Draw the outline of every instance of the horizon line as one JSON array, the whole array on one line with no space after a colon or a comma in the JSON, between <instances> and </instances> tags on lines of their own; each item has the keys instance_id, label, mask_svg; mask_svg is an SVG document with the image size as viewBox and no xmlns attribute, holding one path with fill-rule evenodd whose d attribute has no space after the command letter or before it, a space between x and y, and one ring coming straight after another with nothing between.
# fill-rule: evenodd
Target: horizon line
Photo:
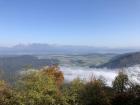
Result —
<instances>
[{"instance_id":1,"label":"horizon line","mask_svg":"<svg viewBox=\"0 0 140 105\"><path fill-rule=\"evenodd\" d=\"M33 43L23 43L9 44L3 44L1 45L0 43L0 47L5 47L10 48L18 46L23 46L27 47L25 46L36 45L46 45L53 46L64 47L62 46L66 47L70 46L71 47L87 47L100 48L113 49L140 49L140 46L129 46L131 47L125 46L113 46L115 47L111 46L103 46L99 45L101 46L86 45L83 45L79 44L81 45L77 44L78 45L74 44L76 45L70 44L59 44L53 43L55 44L45 43L41 43L35 42Z\"/></svg>"}]
</instances>

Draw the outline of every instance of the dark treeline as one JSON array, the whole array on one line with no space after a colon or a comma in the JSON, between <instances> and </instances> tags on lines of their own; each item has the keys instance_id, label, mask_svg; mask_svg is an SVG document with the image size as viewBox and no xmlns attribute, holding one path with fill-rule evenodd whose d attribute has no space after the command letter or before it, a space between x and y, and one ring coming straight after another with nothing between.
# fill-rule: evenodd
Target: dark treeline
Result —
<instances>
[{"instance_id":1,"label":"dark treeline","mask_svg":"<svg viewBox=\"0 0 140 105\"><path fill-rule=\"evenodd\" d=\"M43 68L37 71L30 71L23 73L14 85L10 85L3 80L0 81L0 105L140 105L140 86L135 84L129 80L128 76L123 71L118 73L118 75L113 82L111 87L106 86L106 83L101 79L97 79L93 77L90 81L86 82L77 78L70 83L64 83L64 78L63 74L57 66L51 66L49 67Z\"/></svg>"}]
</instances>

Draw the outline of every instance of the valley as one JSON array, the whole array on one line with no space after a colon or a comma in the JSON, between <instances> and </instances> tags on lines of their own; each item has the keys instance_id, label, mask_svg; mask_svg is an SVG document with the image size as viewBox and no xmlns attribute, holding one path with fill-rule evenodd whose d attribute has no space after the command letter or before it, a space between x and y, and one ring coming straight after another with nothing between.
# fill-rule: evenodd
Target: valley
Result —
<instances>
[{"instance_id":1,"label":"valley","mask_svg":"<svg viewBox=\"0 0 140 105\"><path fill-rule=\"evenodd\" d=\"M106 81L109 86L111 86L112 81L115 77L118 72L123 69L127 72L130 78L138 83L139 83L140 79L139 77L140 73L140 69L139 64L140 66L140 61L139 57L140 53L136 52L138 53L115 54L111 53L99 54L101 53L83 54L71 54L73 55L67 54L54 54L34 55L14 55L2 56L1 54L0 61L0 67L1 73L2 71L4 75L3 78L8 81L11 82L15 81L17 76L23 71L27 71L30 69L39 69L46 66L53 65L59 65L59 66L64 74L65 78L65 81L71 81L76 78L78 77L82 79L86 79L89 80L92 75L96 76L98 78L103 77Z\"/></svg>"}]
</instances>

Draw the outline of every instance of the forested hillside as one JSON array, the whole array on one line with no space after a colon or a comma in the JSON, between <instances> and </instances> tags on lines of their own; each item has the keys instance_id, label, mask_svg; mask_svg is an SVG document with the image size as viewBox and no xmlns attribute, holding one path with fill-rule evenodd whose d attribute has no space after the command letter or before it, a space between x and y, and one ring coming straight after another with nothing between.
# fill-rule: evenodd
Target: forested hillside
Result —
<instances>
[{"instance_id":1,"label":"forested hillside","mask_svg":"<svg viewBox=\"0 0 140 105\"><path fill-rule=\"evenodd\" d=\"M128 53L119 55L115 57L108 62L100 66L100 67L115 68L119 68L130 67L135 65L139 65L140 63L140 52L135 52L137 53Z\"/></svg>"}]
</instances>

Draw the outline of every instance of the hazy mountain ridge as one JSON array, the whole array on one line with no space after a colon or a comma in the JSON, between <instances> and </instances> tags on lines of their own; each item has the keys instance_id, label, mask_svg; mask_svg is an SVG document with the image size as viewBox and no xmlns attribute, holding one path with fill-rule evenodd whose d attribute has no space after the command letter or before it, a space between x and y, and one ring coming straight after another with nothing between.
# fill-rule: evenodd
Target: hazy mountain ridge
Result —
<instances>
[{"instance_id":1,"label":"hazy mountain ridge","mask_svg":"<svg viewBox=\"0 0 140 105\"><path fill-rule=\"evenodd\" d=\"M0 55L16 55L14 54L19 55L32 55L49 54L79 54L96 53L124 53L128 52L139 51L140 49L122 48L114 48L100 47L84 46L75 46L57 45L41 44L27 44L29 45L19 44L21 45L17 45L12 47L0 47Z\"/></svg>"}]
</instances>

